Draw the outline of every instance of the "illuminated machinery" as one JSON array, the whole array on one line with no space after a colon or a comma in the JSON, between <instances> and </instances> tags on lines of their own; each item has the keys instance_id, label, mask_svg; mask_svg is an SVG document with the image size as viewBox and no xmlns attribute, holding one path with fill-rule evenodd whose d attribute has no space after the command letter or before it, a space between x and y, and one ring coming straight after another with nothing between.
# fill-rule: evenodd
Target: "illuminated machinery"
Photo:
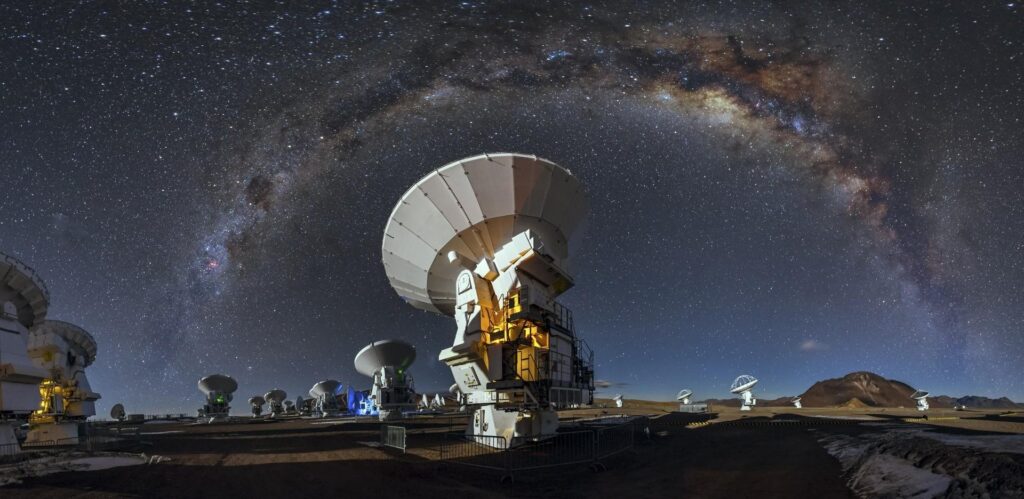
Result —
<instances>
[{"instance_id":1,"label":"illuminated machinery","mask_svg":"<svg viewBox=\"0 0 1024 499\"><path fill-rule=\"evenodd\" d=\"M573 285L568 269L568 240L586 213L586 199L580 182L565 169L551 162L532 156L500 153L470 157L434 170L409 189L394 208L385 230L382 248L384 269L394 290L409 304L423 310L454 317L457 327L453 346L442 351L438 358L448 365L474 416L466 434L505 439L481 438L482 444L511 446L553 435L559 426L556 409L593 403L593 354L575 334L571 312L554 299Z\"/></svg>"},{"instance_id":2,"label":"illuminated machinery","mask_svg":"<svg viewBox=\"0 0 1024 499\"><path fill-rule=\"evenodd\" d=\"M930 407L927 401L927 398L930 392L922 391L917 390L911 396L912 399L916 400L917 404L917 411L928 411Z\"/></svg>"},{"instance_id":3,"label":"illuminated machinery","mask_svg":"<svg viewBox=\"0 0 1024 499\"><path fill-rule=\"evenodd\" d=\"M344 412L338 401L337 395L342 388L342 384L338 381L330 379L316 383L309 391L309 395L314 398L313 415L319 417L337 417L340 413Z\"/></svg>"},{"instance_id":4,"label":"illuminated machinery","mask_svg":"<svg viewBox=\"0 0 1024 499\"><path fill-rule=\"evenodd\" d=\"M274 418L283 415L285 412L285 407L284 403L287 397L287 393L283 390L279 389L274 389L267 392L264 396L265 401L269 404L269 409L270 417Z\"/></svg>"},{"instance_id":5,"label":"illuminated machinery","mask_svg":"<svg viewBox=\"0 0 1024 499\"><path fill-rule=\"evenodd\" d=\"M237 382L229 376L221 374L213 374L199 379L198 388L206 397L206 403L200 410L200 417L209 423L229 421L230 403L233 399L233 394L238 388Z\"/></svg>"},{"instance_id":6,"label":"illuminated machinery","mask_svg":"<svg viewBox=\"0 0 1024 499\"><path fill-rule=\"evenodd\" d=\"M731 393L740 395L742 399L741 411L750 411L752 406L756 405L756 400L753 395L752 390L759 380L750 375L740 375L735 379L730 388Z\"/></svg>"},{"instance_id":7,"label":"illuminated machinery","mask_svg":"<svg viewBox=\"0 0 1024 499\"><path fill-rule=\"evenodd\" d=\"M369 397L381 421L400 418L403 411L415 408L413 378L407 371L416 358L415 347L403 341L391 339L373 342L359 351L354 360L355 369L360 373L373 379L373 383Z\"/></svg>"},{"instance_id":8,"label":"illuminated machinery","mask_svg":"<svg viewBox=\"0 0 1024 499\"><path fill-rule=\"evenodd\" d=\"M263 396L257 395L249 398L248 402L250 405L252 414L254 418L261 416L263 408L266 402Z\"/></svg>"},{"instance_id":9,"label":"illuminated machinery","mask_svg":"<svg viewBox=\"0 0 1024 499\"><path fill-rule=\"evenodd\" d=\"M366 391L355 390L349 386L347 393L347 403L348 411L357 416L379 416L378 411L376 407Z\"/></svg>"},{"instance_id":10,"label":"illuminated machinery","mask_svg":"<svg viewBox=\"0 0 1024 499\"><path fill-rule=\"evenodd\" d=\"M44 283L31 268L13 257L0 253L0 447L3 451L13 453L19 450L14 427L29 418L30 414L40 406L39 386L48 375L47 370L37 367L28 356L29 329L45 321L49 302L48 291Z\"/></svg>"},{"instance_id":11,"label":"illuminated machinery","mask_svg":"<svg viewBox=\"0 0 1024 499\"><path fill-rule=\"evenodd\" d=\"M96 341L88 332L77 326L61 321L47 320L33 327L29 336L28 354L36 366L47 371L47 377L39 384L40 406L30 417L31 428L26 439L25 445L51 444L55 442L77 443L78 433L78 423L95 414L95 402L101 395L92 391L84 370L95 361L97 350Z\"/></svg>"}]
</instances>

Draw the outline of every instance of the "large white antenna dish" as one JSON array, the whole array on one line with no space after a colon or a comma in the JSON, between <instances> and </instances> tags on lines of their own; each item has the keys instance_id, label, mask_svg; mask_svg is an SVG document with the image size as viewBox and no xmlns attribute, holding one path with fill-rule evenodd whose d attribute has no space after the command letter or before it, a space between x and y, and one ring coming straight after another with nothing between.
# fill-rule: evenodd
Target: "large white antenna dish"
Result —
<instances>
[{"instance_id":1,"label":"large white antenna dish","mask_svg":"<svg viewBox=\"0 0 1024 499\"><path fill-rule=\"evenodd\" d=\"M684 389L677 393L677 401L685 405L690 404L690 398L693 394L692 390Z\"/></svg>"},{"instance_id":2,"label":"large white antenna dish","mask_svg":"<svg viewBox=\"0 0 1024 499\"><path fill-rule=\"evenodd\" d=\"M44 282L32 268L12 256L0 252L0 307L6 303L11 303L13 314L16 320L26 328L31 328L46 319L49 302L49 292ZM8 311L0 310L6 314Z\"/></svg>"},{"instance_id":3,"label":"large white antenna dish","mask_svg":"<svg viewBox=\"0 0 1024 499\"><path fill-rule=\"evenodd\" d=\"M126 414L123 404L117 403L111 408L110 415L111 418L118 421L124 421Z\"/></svg>"},{"instance_id":4,"label":"large white antenna dish","mask_svg":"<svg viewBox=\"0 0 1024 499\"><path fill-rule=\"evenodd\" d=\"M390 339L377 341L368 345L359 351L354 360L355 369L361 374L371 377L383 367L393 367L403 372L415 362L416 354L415 348L410 344L400 340Z\"/></svg>"},{"instance_id":5,"label":"large white antenna dish","mask_svg":"<svg viewBox=\"0 0 1024 499\"><path fill-rule=\"evenodd\" d=\"M928 398L929 392L917 390L909 397L917 401L917 409L920 411L925 411L929 409L929 405L926 399Z\"/></svg>"},{"instance_id":6,"label":"large white antenna dish","mask_svg":"<svg viewBox=\"0 0 1024 499\"><path fill-rule=\"evenodd\" d=\"M791 402L794 406L796 409L802 408L802 401L801 403L802 398L798 396L792 399Z\"/></svg>"},{"instance_id":7,"label":"large white antenna dish","mask_svg":"<svg viewBox=\"0 0 1024 499\"><path fill-rule=\"evenodd\" d=\"M624 403L623 396L624 395L618 394L613 397L613 400L617 408L622 408Z\"/></svg>"},{"instance_id":8,"label":"large white antenna dish","mask_svg":"<svg viewBox=\"0 0 1024 499\"><path fill-rule=\"evenodd\" d=\"M337 395L342 386L340 382L336 380L331 379L318 382L309 390L309 394L315 399L316 408L315 409L316 415L323 417L331 417L336 416L342 412L337 399Z\"/></svg>"},{"instance_id":9,"label":"large white antenna dish","mask_svg":"<svg viewBox=\"0 0 1024 499\"><path fill-rule=\"evenodd\" d=\"M756 399L753 397L752 388L757 384L758 380L754 377L750 375L740 375L735 379L730 388L731 393L741 395L743 402L741 407L741 411L750 411L752 406L756 405Z\"/></svg>"},{"instance_id":10,"label":"large white antenna dish","mask_svg":"<svg viewBox=\"0 0 1024 499\"><path fill-rule=\"evenodd\" d=\"M199 390L208 395L212 393L229 394L233 394L238 388L237 382L229 376L220 374L213 374L200 379L198 383Z\"/></svg>"},{"instance_id":11,"label":"large white antenna dish","mask_svg":"<svg viewBox=\"0 0 1024 499\"><path fill-rule=\"evenodd\" d=\"M68 345L74 353L84 358L84 367L90 366L95 360L97 352L97 343L91 334L80 327L63 321L53 320L46 320L32 328L33 335L43 336L47 334L52 334L63 339Z\"/></svg>"},{"instance_id":12,"label":"large white antenna dish","mask_svg":"<svg viewBox=\"0 0 1024 499\"><path fill-rule=\"evenodd\" d=\"M510 446L555 433L559 424L555 407L592 403L593 383L592 353L575 335L570 311L554 300L574 283L568 271L568 241L584 217L588 205L580 182L565 169L549 161L521 154L500 153L475 156L448 164L429 173L408 190L395 207L386 226L382 247L383 262L390 284L401 297L416 308L454 317L458 328L454 344L440 353L439 359L449 365L468 405L475 406L473 424L466 429L467 435L500 436ZM505 326L534 336L533 343L496 332ZM490 446L497 439L482 439ZM517 364L513 359L528 359Z\"/></svg>"},{"instance_id":13,"label":"large white antenna dish","mask_svg":"<svg viewBox=\"0 0 1024 499\"><path fill-rule=\"evenodd\" d=\"M287 397L287 393L283 390L279 389L274 389L264 394L264 398L270 407L269 409L271 417L275 417L281 415L285 412L285 406L284 402Z\"/></svg>"},{"instance_id":14,"label":"large white antenna dish","mask_svg":"<svg viewBox=\"0 0 1024 499\"><path fill-rule=\"evenodd\" d=\"M238 388L237 382L229 376L221 374L214 374L199 379L198 386L199 390L206 395L206 403L200 411L202 416L208 418L207 422L211 423L219 421L225 421L229 419L230 408L229 404L233 398L233 394Z\"/></svg>"},{"instance_id":15,"label":"large white antenna dish","mask_svg":"<svg viewBox=\"0 0 1024 499\"><path fill-rule=\"evenodd\" d=\"M565 269L568 252L567 240L581 222L587 210L586 198L581 185L567 170L547 160L521 154L499 153L469 157L443 166L424 177L407 191L393 211L386 227L382 250L385 269L391 285L406 301L417 308L445 315L454 314L456 279L463 266L449 259L449 252L475 264L485 257L489 258L515 235L528 230L540 235L552 265Z\"/></svg>"},{"instance_id":16,"label":"large white antenna dish","mask_svg":"<svg viewBox=\"0 0 1024 499\"><path fill-rule=\"evenodd\" d=\"M33 269L14 257L0 253L0 332L0 413L5 415L0 422L0 449L7 448L18 452L19 446L15 428L40 408L40 386L50 375L47 369L39 368L28 355L29 330L46 319L49 302L49 295L45 284Z\"/></svg>"},{"instance_id":17,"label":"large white antenna dish","mask_svg":"<svg viewBox=\"0 0 1024 499\"><path fill-rule=\"evenodd\" d=\"M65 322L48 319L34 326L29 335L28 354L37 367L44 369L50 374L38 387L42 399L38 410L29 418L33 426L27 437L27 441L36 442L78 438L78 424L66 419L83 420L96 414L94 402L102 397L92 390L84 369L95 361L97 350L96 340L81 327Z\"/></svg>"},{"instance_id":18,"label":"large white antenna dish","mask_svg":"<svg viewBox=\"0 0 1024 499\"><path fill-rule=\"evenodd\" d=\"M354 360L354 366L358 372L374 379L370 397L377 409L379 419L383 421L399 417L402 410L415 407L414 393L412 379L407 370L415 360L416 354L415 348L410 344L400 340L392 339L373 342L359 351Z\"/></svg>"}]
</instances>

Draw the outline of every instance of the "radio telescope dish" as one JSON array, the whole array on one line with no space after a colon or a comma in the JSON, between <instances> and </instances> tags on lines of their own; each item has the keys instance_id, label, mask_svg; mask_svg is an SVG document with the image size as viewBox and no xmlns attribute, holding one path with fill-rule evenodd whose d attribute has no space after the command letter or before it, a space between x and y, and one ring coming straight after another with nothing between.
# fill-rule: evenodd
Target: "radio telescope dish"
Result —
<instances>
[{"instance_id":1,"label":"radio telescope dish","mask_svg":"<svg viewBox=\"0 0 1024 499\"><path fill-rule=\"evenodd\" d=\"M756 400L753 396L751 389L757 384L758 380L754 377L750 375L740 375L735 379L730 388L730 392L734 394L739 394L743 400L741 411L750 411L752 406L756 405Z\"/></svg>"},{"instance_id":2,"label":"radio telescope dish","mask_svg":"<svg viewBox=\"0 0 1024 499\"><path fill-rule=\"evenodd\" d=\"M253 405L257 405L261 407L266 403L266 402L263 396L257 395L256 396L250 397L248 401L249 404Z\"/></svg>"},{"instance_id":3,"label":"radio telescope dish","mask_svg":"<svg viewBox=\"0 0 1024 499\"><path fill-rule=\"evenodd\" d=\"M111 409L110 413L110 417L115 420L121 421L125 419L126 415L124 407L122 403L116 403Z\"/></svg>"},{"instance_id":4,"label":"radio telescope dish","mask_svg":"<svg viewBox=\"0 0 1024 499\"><path fill-rule=\"evenodd\" d=\"M314 398L318 398L325 395L335 396L341 386L341 382L334 380L326 380L316 383L309 391L309 395Z\"/></svg>"},{"instance_id":5,"label":"radio telescope dish","mask_svg":"<svg viewBox=\"0 0 1024 499\"><path fill-rule=\"evenodd\" d=\"M730 393L738 394L751 389L759 381L751 375L741 375L735 379L730 388Z\"/></svg>"},{"instance_id":6,"label":"radio telescope dish","mask_svg":"<svg viewBox=\"0 0 1024 499\"><path fill-rule=\"evenodd\" d=\"M97 344L92 335L80 327L63 321L53 320L46 320L32 329L33 335L43 335L50 333L61 338L73 349L80 355L84 357L84 367L90 366L95 360L97 352Z\"/></svg>"},{"instance_id":7,"label":"radio telescope dish","mask_svg":"<svg viewBox=\"0 0 1024 499\"><path fill-rule=\"evenodd\" d=\"M478 262L484 257L493 258L495 252L515 235L529 230L539 235L553 266L565 269L568 255L568 239L579 225L588 208L581 184L567 170L545 159L520 154L498 153L469 157L438 168L411 187L396 206L386 226L382 249L383 261L389 281L399 295L416 308L449 316L454 314L456 279L463 267L448 257L450 252L469 261Z\"/></svg>"},{"instance_id":8,"label":"radio telescope dish","mask_svg":"<svg viewBox=\"0 0 1024 499\"><path fill-rule=\"evenodd\" d=\"M12 256L0 252L0 308L6 303L11 303L16 320L26 328L30 328L46 320L49 302L49 292L44 282L32 268Z\"/></svg>"},{"instance_id":9,"label":"radio telescope dish","mask_svg":"<svg viewBox=\"0 0 1024 499\"><path fill-rule=\"evenodd\" d=\"M909 397L917 401L917 409L920 411L925 411L930 408L927 399L929 392L917 390Z\"/></svg>"},{"instance_id":10,"label":"radio telescope dish","mask_svg":"<svg viewBox=\"0 0 1024 499\"><path fill-rule=\"evenodd\" d=\"M622 408L624 403L623 396L624 395L618 394L613 397L613 400L617 408Z\"/></svg>"},{"instance_id":11,"label":"radio telescope dish","mask_svg":"<svg viewBox=\"0 0 1024 499\"><path fill-rule=\"evenodd\" d=\"M692 390L686 389L682 389L677 395L677 401L679 401L684 405L690 403L690 398L693 394Z\"/></svg>"},{"instance_id":12,"label":"radio telescope dish","mask_svg":"<svg viewBox=\"0 0 1024 499\"><path fill-rule=\"evenodd\" d=\"M798 396L792 399L791 402L794 406L796 408L802 408L802 401L801 403L802 398Z\"/></svg>"},{"instance_id":13,"label":"radio telescope dish","mask_svg":"<svg viewBox=\"0 0 1024 499\"><path fill-rule=\"evenodd\" d=\"M400 417L402 410L415 407L415 394L411 375L406 372L416 358L415 348L410 344L400 340L391 339L376 341L368 345L358 352L354 360L354 366L358 372L373 379L370 397L376 407L379 419L383 421Z\"/></svg>"},{"instance_id":14,"label":"radio telescope dish","mask_svg":"<svg viewBox=\"0 0 1024 499\"><path fill-rule=\"evenodd\" d=\"M279 389L273 389L265 394L264 397L265 400L270 403L283 403L287 397L287 393L283 390Z\"/></svg>"},{"instance_id":15,"label":"radio telescope dish","mask_svg":"<svg viewBox=\"0 0 1024 499\"><path fill-rule=\"evenodd\" d=\"M229 394L233 394L238 388L237 382L229 376L220 374L213 374L200 379L198 383L199 390L208 395L212 393Z\"/></svg>"},{"instance_id":16,"label":"radio telescope dish","mask_svg":"<svg viewBox=\"0 0 1024 499\"><path fill-rule=\"evenodd\" d=\"M340 382L335 380L325 380L317 383L309 390L309 394L314 398L315 410L316 415L323 417L332 417L337 415L342 412L342 408L338 401L337 396L342 386Z\"/></svg>"},{"instance_id":17,"label":"radio telescope dish","mask_svg":"<svg viewBox=\"0 0 1024 499\"><path fill-rule=\"evenodd\" d=\"M207 422L212 423L220 421L227 421L229 418L230 408L229 404L233 398L233 394L238 388L237 382L232 378L228 376L220 374L213 374L200 379L198 383L198 389L206 395L206 404L199 411L202 417L208 418Z\"/></svg>"},{"instance_id":18,"label":"radio telescope dish","mask_svg":"<svg viewBox=\"0 0 1024 499\"><path fill-rule=\"evenodd\" d=\"M411 366L416 357L416 352L413 346L403 341L393 339L389 340L382 340L371 343L358 352L354 360L355 369L361 374L372 377L384 366L393 367L403 372Z\"/></svg>"}]
</instances>

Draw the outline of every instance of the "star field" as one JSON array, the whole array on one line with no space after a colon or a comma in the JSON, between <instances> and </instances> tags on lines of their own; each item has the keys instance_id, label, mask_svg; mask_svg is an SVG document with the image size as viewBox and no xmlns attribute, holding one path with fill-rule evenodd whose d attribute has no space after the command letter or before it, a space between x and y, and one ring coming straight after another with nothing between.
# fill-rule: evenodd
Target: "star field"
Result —
<instances>
[{"instance_id":1,"label":"star field","mask_svg":"<svg viewBox=\"0 0 1024 499\"><path fill-rule=\"evenodd\" d=\"M729 382L741 372L760 377L765 397L798 394L818 380L866 369L938 394L1024 397L1013 373L1024 367L1024 170L1023 23L1017 3L949 4L642 4L401 3L152 3L142 4L4 5L0 30L0 249L36 268L52 290L50 317L78 324L98 338L99 354L89 375L103 411L120 401L132 412L193 412L201 397L194 384L203 375L221 371L239 380L238 400L280 386L294 398L325 377L361 387L368 384L352 367L353 354L372 340L397 336L420 350L412 372L421 391L445 390L452 376L435 355L453 340L454 321L419 312L403 303L387 284L379 254L384 224L400 194L432 168L480 152L513 151L541 155L570 169L586 186L591 205L584 235L572 244L576 287L562 296L595 353L598 376L628 396L667 399L686 386L699 398L727 396Z\"/></svg>"}]
</instances>

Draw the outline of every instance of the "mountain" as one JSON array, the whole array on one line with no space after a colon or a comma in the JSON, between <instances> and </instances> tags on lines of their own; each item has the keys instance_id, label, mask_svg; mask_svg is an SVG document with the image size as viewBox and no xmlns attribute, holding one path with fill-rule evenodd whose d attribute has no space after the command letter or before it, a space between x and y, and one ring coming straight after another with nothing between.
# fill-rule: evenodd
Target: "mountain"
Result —
<instances>
[{"instance_id":1,"label":"mountain","mask_svg":"<svg viewBox=\"0 0 1024 499\"><path fill-rule=\"evenodd\" d=\"M965 396L957 398L943 395L928 398L929 404L934 407L939 407L944 408L958 406L964 406L969 409L1019 409L1024 408L1024 404L1017 403L1006 397L1002 397L997 399L981 396Z\"/></svg>"},{"instance_id":2,"label":"mountain","mask_svg":"<svg viewBox=\"0 0 1024 499\"><path fill-rule=\"evenodd\" d=\"M868 372L854 372L839 378L826 380L817 382L801 395L803 406L810 407L858 406L881 407L915 407L915 402L909 396L916 390L900 381L886 379L876 374ZM857 402L852 401L857 398Z\"/></svg>"},{"instance_id":3,"label":"mountain","mask_svg":"<svg viewBox=\"0 0 1024 499\"><path fill-rule=\"evenodd\" d=\"M803 406L808 407L915 407L916 402L909 397L916 389L900 381L887 379L870 372L853 372L842 377L817 382L801 395ZM980 396L966 396L957 398L941 395L928 397L929 405L933 408L940 409L963 405L970 409L1015 409L1024 408L1024 404L1018 404L1005 397L996 399ZM765 405L771 405L771 401L767 401Z\"/></svg>"}]
</instances>

